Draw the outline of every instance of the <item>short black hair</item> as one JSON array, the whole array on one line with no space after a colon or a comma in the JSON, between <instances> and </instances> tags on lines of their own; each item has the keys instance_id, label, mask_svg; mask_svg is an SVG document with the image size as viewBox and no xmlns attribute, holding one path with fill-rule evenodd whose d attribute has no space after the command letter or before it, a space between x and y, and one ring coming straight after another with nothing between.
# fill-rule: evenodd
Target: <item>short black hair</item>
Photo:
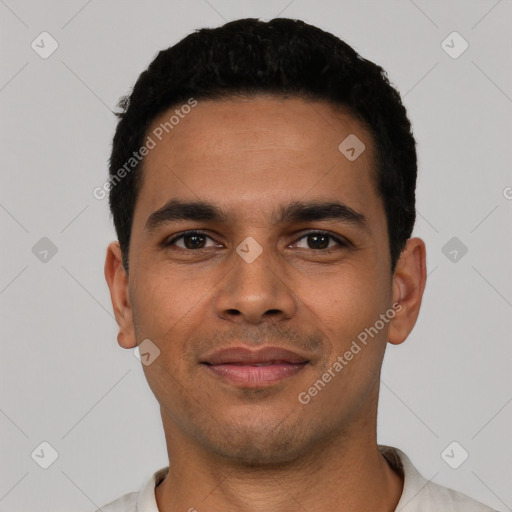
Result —
<instances>
[{"instance_id":1,"label":"short black hair","mask_svg":"<svg viewBox=\"0 0 512 512\"><path fill-rule=\"evenodd\" d=\"M178 104L205 99L228 99L233 96L250 97L261 93L331 102L332 106L345 108L371 132L376 152L374 175L378 192L383 201L387 222L392 273L407 240L411 235L415 220L415 191L417 172L417 161L415 143L410 122L398 91L391 85L383 68L363 58L350 45L331 34L297 19L278 18L265 22L250 17L229 22L217 28L205 28L194 31L169 49L160 51L147 69L140 74L130 95L122 97L118 105L121 110L116 115L120 118L114 135L109 170L110 207L123 256L123 264L127 272L130 237L135 205L142 181L142 159L137 152L144 145L149 127L156 117Z\"/></svg>"}]
</instances>

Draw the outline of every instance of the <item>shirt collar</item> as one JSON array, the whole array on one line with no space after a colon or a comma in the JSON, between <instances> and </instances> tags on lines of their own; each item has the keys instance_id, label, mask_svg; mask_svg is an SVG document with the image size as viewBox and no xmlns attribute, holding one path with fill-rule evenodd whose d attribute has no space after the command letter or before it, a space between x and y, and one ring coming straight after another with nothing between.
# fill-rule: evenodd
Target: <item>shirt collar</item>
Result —
<instances>
[{"instance_id":1,"label":"shirt collar","mask_svg":"<svg viewBox=\"0 0 512 512\"><path fill-rule=\"evenodd\" d=\"M386 459L392 468L403 477L404 481L402 493L399 501L395 509L396 512L402 511L405 512L415 510L416 502L411 503L429 483L418 471L404 452L394 447L379 445L379 450Z\"/></svg>"},{"instance_id":2,"label":"shirt collar","mask_svg":"<svg viewBox=\"0 0 512 512\"><path fill-rule=\"evenodd\" d=\"M157 505L155 492L156 486L168 475L169 466L162 468L155 472L139 494L137 502L137 512L159 512Z\"/></svg>"}]
</instances>

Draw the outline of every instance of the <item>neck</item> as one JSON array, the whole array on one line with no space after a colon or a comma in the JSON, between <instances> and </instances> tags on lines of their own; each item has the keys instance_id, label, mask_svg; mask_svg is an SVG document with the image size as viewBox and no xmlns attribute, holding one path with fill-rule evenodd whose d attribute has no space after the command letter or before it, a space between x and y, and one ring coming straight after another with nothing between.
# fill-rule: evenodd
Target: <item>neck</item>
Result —
<instances>
[{"instance_id":1,"label":"neck","mask_svg":"<svg viewBox=\"0 0 512 512\"><path fill-rule=\"evenodd\" d=\"M302 458L285 465L250 467L239 462L227 461L203 450L190 440L181 436L169 423L169 418L163 418L170 461L169 474L155 491L159 512L174 512L180 510L218 512L294 512L298 510L317 512L328 510L359 512L370 510L377 512L391 512L395 510L403 489L403 478L394 471L379 452L375 434L376 420L370 424L354 426L352 434L347 432L336 439L330 440L306 454Z\"/></svg>"}]
</instances>

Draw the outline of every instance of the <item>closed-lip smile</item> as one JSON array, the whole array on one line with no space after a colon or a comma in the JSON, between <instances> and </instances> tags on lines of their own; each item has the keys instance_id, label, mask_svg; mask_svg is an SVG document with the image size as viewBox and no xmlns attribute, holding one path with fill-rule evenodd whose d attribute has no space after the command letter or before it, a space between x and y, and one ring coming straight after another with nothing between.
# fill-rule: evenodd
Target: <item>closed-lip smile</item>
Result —
<instances>
[{"instance_id":1,"label":"closed-lip smile","mask_svg":"<svg viewBox=\"0 0 512 512\"><path fill-rule=\"evenodd\" d=\"M218 350L205 358L201 363L210 371L223 380L242 387L263 387L271 385L293 376L300 372L310 362L308 358L288 349L270 346L257 349L252 349L242 346L236 346Z\"/></svg>"}]
</instances>

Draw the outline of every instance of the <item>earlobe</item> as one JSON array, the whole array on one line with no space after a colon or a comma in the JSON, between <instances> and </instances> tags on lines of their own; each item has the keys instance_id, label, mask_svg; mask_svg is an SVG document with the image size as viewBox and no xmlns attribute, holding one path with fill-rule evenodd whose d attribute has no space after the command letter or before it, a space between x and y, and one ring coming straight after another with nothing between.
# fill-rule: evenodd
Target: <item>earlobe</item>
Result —
<instances>
[{"instance_id":1,"label":"earlobe","mask_svg":"<svg viewBox=\"0 0 512 512\"><path fill-rule=\"evenodd\" d=\"M124 348L132 348L136 346L136 341L134 331L132 307L129 294L128 277L122 263L122 254L119 243L116 241L109 244L106 257L104 271L106 280L109 287L114 314L119 327L119 332L117 338L119 345Z\"/></svg>"},{"instance_id":2,"label":"earlobe","mask_svg":"<svg viewBox=\"0 0 512 512\"><path fill-rule=\"evenodd\" d=\"M406 339L412 330L417 320L419 313L426 281L426 252L425 243L419 238L411 238L407 242L397 263L393 277L393 304L398 303L395 316L390 323L388 334L388 341L393 344L400 344Z\"/></svg>"}]
</instances>

